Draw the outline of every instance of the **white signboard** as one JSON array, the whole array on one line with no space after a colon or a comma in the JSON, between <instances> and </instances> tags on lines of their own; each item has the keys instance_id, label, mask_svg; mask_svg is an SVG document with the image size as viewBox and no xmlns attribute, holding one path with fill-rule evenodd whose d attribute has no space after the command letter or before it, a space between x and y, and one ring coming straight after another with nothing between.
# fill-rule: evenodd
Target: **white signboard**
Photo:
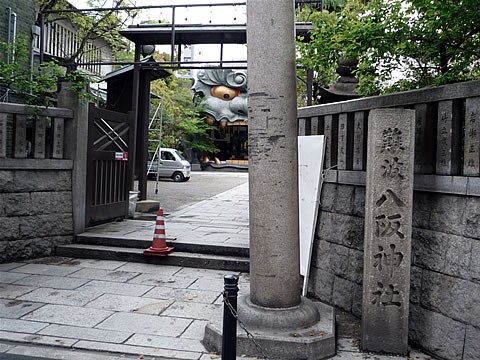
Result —
<instances>
[{"instance_id":1,"label":"white signboard","mask_svg":"<svg viewBox=\"0 0 480 360\"><path fill-rule=\"evenodd\" d=\"M300 250L300 274L304 276L303 295L306 295L307 289L312 249L319 205L322 181L321 177L324 159L325 147L324 135L316 136L298 136L298 168L299 208L299 228Z\"/></svg>"}]
</instances>

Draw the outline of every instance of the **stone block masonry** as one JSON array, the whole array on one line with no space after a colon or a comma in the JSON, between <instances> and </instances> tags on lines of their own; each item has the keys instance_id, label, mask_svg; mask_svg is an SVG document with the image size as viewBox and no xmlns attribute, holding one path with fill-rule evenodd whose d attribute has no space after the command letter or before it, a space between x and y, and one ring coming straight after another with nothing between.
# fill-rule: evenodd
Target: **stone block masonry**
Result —
<instances>
[{"instance_id":1,"label":"stone block masonry","mask_svg":"<svg viewBox=\"0 0 480 360\"><path fill-rule=\"evenodd\" d=\"M71 243L73 239L72 195L71 171L67 170L0 170L0 263L11 261L52 255L55 245Z\"/></svg>"},{"instance_id":2,"label":"stone block masonry","mask_svg":"<svg viewBox=\"0 0 480 360\"><path fill-rule=\"evenodd\" d=\"M412 227L412 261L410 289L409 342L421 347L441 359L456 360L469 360L478 359L480 344L479 306L480 290L480 198L476 196L466 196L436 192L414 191ZM309 295L329 304L338 306L360 318L362 314L362 289L365 186L326 182L323 186L322 196L316 230Z\"/></svg>"}]
</instances>

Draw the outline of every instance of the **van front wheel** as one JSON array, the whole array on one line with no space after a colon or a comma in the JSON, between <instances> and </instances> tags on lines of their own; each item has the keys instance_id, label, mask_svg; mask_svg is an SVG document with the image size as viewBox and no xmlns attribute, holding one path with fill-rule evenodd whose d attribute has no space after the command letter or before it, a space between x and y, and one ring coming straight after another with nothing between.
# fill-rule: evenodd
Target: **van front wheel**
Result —
<instances>
[{"instance_id":1,"label":"van front wheel","mask_svg":"<svg viewBox=\"0 0 480 360\"><path fill-rule=\"evenodd\" d=\"M181 182L184 181L184 177L182 173L178 172L175 172L172 176L173 181L177 182Z\"/></svg>"}]
</instances>

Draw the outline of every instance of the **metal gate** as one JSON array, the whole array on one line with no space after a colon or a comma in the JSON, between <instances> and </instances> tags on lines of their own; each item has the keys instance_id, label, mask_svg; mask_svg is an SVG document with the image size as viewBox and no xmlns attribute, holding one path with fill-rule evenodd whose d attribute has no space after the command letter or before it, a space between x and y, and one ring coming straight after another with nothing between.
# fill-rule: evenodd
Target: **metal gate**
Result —
<instances>
[{"instance_id":1,"label":"metal gate","mask_svg":"<svg viewBox=\"0 0 480 360\"><path fill-rule=\"evenodd\" d=\"M86 225L90 226L120 218L126 218L128 210L128 199L129 187L132 182L133 170L132 165L133 161L129 157L129 144L133 144L132 117L128 114L97 108L94 104L90 104L88 115L87 181L86 206Z\"/></svg>"}]
</instances>

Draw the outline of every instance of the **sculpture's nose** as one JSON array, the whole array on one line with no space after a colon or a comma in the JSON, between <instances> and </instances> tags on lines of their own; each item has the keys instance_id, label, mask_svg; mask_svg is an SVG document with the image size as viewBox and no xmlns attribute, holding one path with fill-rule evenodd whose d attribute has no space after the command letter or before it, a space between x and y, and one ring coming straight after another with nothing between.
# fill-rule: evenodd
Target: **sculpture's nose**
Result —
<instances>
[{"instance_id":1,"label":"sculpture's nose","mask_svg":"<svg viewBox=\"0 0 480 360\"><path fill-rule=\"evenodd\" d=\"M238 114L243 117L247 118L248 111L247 102L247 98L242 96L237 96L237 97L230 101L229 104L230 110L235 113Z\"/></svg>"}]
</instances>

